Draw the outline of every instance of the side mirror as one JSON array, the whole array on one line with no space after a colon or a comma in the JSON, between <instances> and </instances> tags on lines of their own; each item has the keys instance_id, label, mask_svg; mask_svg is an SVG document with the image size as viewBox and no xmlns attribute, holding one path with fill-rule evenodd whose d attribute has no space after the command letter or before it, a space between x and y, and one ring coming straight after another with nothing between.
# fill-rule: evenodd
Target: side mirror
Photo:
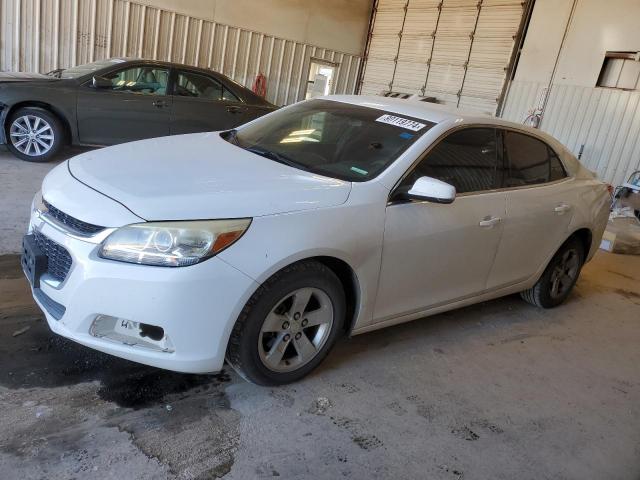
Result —
<instances>
[{"instance_id":1,"label":"side mirror","mask_svg":"<svg viewBox=\"0 0 640 480\"><path fill-rule=\"evenodd\" d=\"M449 204L455 200L456 192L455 187L442 181L427 176L418 178L407 194L408 197L413 199L424 200L436 203Z\"/></svg>"},{"instance_id":2,"label":"side mirror","mask_svg":"<svg viewBox=\"0 0 640 480\"><path fill-rule=\"evenodd\" d=\"M112 84L111 80L107 79L108 78L98 76L94 76L92 80L92 87L98 89L111 88Z\"/></svg>"}]
</instances>

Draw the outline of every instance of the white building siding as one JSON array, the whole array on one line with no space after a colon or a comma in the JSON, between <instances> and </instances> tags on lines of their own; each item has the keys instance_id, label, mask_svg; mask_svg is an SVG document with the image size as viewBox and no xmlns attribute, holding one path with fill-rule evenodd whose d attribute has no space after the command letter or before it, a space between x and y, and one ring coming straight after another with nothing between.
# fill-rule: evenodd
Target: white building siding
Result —
<instances>
[{"instance_id":1,"label":"white building siding","mask_svg":"<svg viewBox=\"0 0 640 480\"><path fill-rule=\"evenodd\" d=\"M615 185L623 183L633 171L640 169L640 91L625 91L612 89L565 85L556 85L552 87L540 128L554 136L577 156L582 148L583 152L581 160L586 167L597 173L600 178ZM520 123L524 121L530 110L538 106L547 84L536 82L514 81L511 85L502 117Z\"/></svg>"},{"instance_id":2,"label":"white building siding","mask_svg":"<svg viewBox=\"0 0 640 480\"><path fill-rule=\"evenodd\" d=\"M310 60L317 58L337 63L336 78L333 85L333 93L354 93L361 59L357 56L320 47L260 33L126 0L0 0L0 70L44 72L114 56L138 57L183 63L214 69L250 88L258 72L265 73L268 82L267 100L279 105L288 104L304 98Z\"/></svg>"},{"instance_id":3,"label":"white building siding","mask_svg":"<svg viewBox=\"0 0 640 480\"><path fill-rule=\"evenodd\" d=\"M616 185L624 182L633 171L640 169L640 90L628 91L596 86L607 51L640 51L640 30L638 26L640 7L638 0L567 0L536 0L514 80L510 86L502 117L521 123L530 111L544 106L541 100L546 88L551 85L550 94L543 112L540 128L554 136L576 155L583 149L581 161L606 181Z\"/></svg>"}]
</instances>

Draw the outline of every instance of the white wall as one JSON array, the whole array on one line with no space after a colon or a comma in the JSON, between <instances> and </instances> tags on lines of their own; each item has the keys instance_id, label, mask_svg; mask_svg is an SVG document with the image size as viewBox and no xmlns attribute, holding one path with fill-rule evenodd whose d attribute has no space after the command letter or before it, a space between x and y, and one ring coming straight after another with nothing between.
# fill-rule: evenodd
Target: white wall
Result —
<instances>
[{"instance_id":1,"label":"white wall","mask_svg":"<svg viewBox=\"0 0 640 480\"><path fill-rule=\"evenodd\" d=\"M640 0L578 0L571 20L568 24L573 0L537 0L533 12L514 79L511 83L502 117L520 123L541 104L547 90L563 36L568 25L565 42L559 57L557 69L542 118L541 129L552 134L576 155L582 150L582 162L603 179L616 185L621 183L635 170L640 169L640 92L596 87L606 51L640 51Z\"/></svg>"},{"instance_id":2,"label":"white wall","mask_svg":"<svg viewBox=\"0 0 640 480\"><path fill-rule=\"evenodd\" d=\"M196 17L284 38L356 55L362 55L364 50L373 0L180 0L140 0L145 4L175 11Z\"/></svg>"},{"instance_id":3,"label":"white wall","mask_svg":"<svg viewBox=\"0 0 640 480\"><path fill-rule=\"evenodd\" d=\"M541 81L549 81L568 18L573 0L536 0L535 6L531 19L523 47L515 78L517 80L534 82Z\"/></svg>"},{"instance_id":4,"label":"white wall","mask_svg":"<svg viewBox=\"0 0 640 480\"><path fill-rule=\"evenodd\" d=\"M560 84L595 87L606 51L640 51L640 0L578 0L574 15L569 27L563 50L560 57L555 81ZM515 79L526 81L549 81L550 76L567 22L573 0L537 0L534 9Z\"/></svg>"}]
</instances>

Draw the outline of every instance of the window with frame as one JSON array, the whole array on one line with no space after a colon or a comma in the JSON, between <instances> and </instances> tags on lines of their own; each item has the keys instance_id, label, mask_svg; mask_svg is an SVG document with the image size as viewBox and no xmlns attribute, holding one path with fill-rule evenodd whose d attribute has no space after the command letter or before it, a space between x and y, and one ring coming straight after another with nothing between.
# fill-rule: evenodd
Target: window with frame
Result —
<instances>
[{"instance_id":1,"label":"window with frame","mask_svg":"<svg viewBox=\"0 0 640 480\"><path fill-rule=\"evenodd\" d=\"M501 170L498 163L496 129L486 127L470 127L451 133L437 144L418 164L414 169L402 182L397 193L406 193L413 185L418 178L425 176L435 178L454 186L457 193L481 192L501 187Z\"/></svg>"},{"instance_id":2,"label":"window with frame","mask_svg":"<svg viewBox=\"0 0 640 480\"><path fill-rule=\"evenodd\" d=\"M207 99L212 100L238 101L237 97L234 95L219 82L211 77L201 74L193 72L179 72L177 77L174 95L180 96Z\"/></svg>"},{"instance_id":3,"label":"window with frame","mask_svg":"<svg viewBox=\"0 0 640 480\"><path fill-rule=\"evenodd\" d=\"M104 78L111 80L111 87L106 90L146 95L166 95L169 73L168 69L146 66L137 66L116 71L105 75Z\"/></svg>"},{"instance_id":4,"label":"window with frame","mask_svg":"<svg viewBox=\"0 0 640 480\"><path fill-rule=\"evenodd\" d=\"M509 131L504 131L504 143L505 159L507 163L507 173L505 181L505 187L515 187L540 184L558 180L566 177L566 173L558 156L545 142L525 134Z\"/></svg>"},{"instance_id":5,"label":"window with frame","mask_svg":"<svg viewBox=\"0 0 640 480\"><path fill-rule=\"evenodd\" d=\"M618 52L606 52L600 74L596 86L601 87L614 88L626 90L640 90L640 52Z\"/></svg>"}]
</instances>

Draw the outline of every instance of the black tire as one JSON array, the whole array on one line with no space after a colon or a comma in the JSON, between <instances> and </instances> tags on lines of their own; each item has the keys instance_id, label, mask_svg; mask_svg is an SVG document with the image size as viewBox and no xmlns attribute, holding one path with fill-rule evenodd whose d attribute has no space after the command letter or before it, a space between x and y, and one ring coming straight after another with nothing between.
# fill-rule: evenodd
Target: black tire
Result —
<instances>
[{"instance_id":1,"label":"black tire","mask_svg":"<svg viewBox=\"0 0 640 480\"><path fill-rule=\"evenodd\" d=\"M11 114L7 121L5 131L8 149L17 157L25 161L42 163L43 162L48 162L58 154L66 142L66 132L59 118L51 112L43 108L37 107L24 107L17 110ZM29 150L34 153L32 155L20 150L20 146L16 147L14 143L19 140L11 135L14 122L24 117L28 117L33 119L37 118L46 123L50 128L53 139L51 140L52 144L46 152L39 154L35 151L35 147ZM38 148L44 150L44 147L38 145ZM45 142L49 144L49 139Z\"/></svg>"},{"instance_id":2,"label":"black tire","mask_svg":"<svg viewBox=\"0 0 640 480\"><path fill-rule=\"evenodd\" d=\"M578 278L585 259L585 254L583 245L576 237L568 239L557 252L551 260L537 283L530 289L521 292L521 296L524 300L533 305L542 308L552 308L564 302L571 292ZM563 262L566 255L570 255L572 251L576 258L576 267L575 274L568 275L564 283L561 280L562 291L554 293L554 282L558 271L563 269Z\"/></svg>"},{"instance_id":3,"label":"black tire","mask_svg":"<svg viewBox=\"0 0 640 480\"><path fill-rule=\"evenodd\" d=\"M272 276L253 294L238 317L231 334L226 353L227 362L246 380L261 385L279 385L294 382L304 377L319 365L326 356L343 330L346 308L345 295L340 281L333 271L317 261L301 261L285 268ZM283 305L283 298L300 289L315 289L327 297L333 308L332 326L327 326L328 334L310 361L290 371L274 371L261 359L260 342L264 341L261 331L269 314L276 308ZM283 350L290 348L295 348L288 344ZM301 322L306 314L303 312Z\"/></svg>"}]
</instances>

